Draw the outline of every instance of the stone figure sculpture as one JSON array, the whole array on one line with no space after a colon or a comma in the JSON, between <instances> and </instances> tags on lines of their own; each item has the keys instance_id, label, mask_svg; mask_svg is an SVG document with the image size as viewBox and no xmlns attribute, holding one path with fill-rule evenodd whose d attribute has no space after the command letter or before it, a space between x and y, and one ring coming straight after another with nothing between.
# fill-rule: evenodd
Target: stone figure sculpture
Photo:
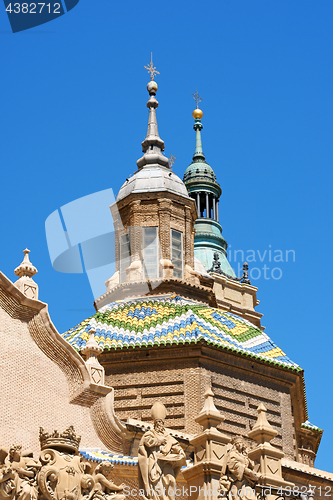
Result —
<instances>
[{"instance_id":1,"label":"stone figure sculpture","mask_svg":"<svg viewBox=\"0 0 333 500\"><path fill-rule=\"evenodd\" d=\"M118 485L114 484L110 478L110 474L114 466L109 462L103 460L96 468L93 475L94 480L95 484L89 499L106 500L125 500L125 495L122 494L125 484Z\"/></svg>"},{"instance_id":2,"label":"stone figure sculpture","mask_svg":"<svg viewBox=\"0 0 333 500\"><path fill-rule=\"evenodd\" d=\"M151 414L154 421L154 428L146 432L143 436L140 442L138 452L139 478L139 487L144 491L146 499L157 500L174 500L176 487L176 478L182 466L186 464L185 453L176 439L165 430L164 423L166 416L166 409L164 405L160 403L155 403L151 410Z\"/></svg>"},{"instance_id":3,"label":"stone figure sculpture","mask_svg":"<svg viewBox=\"0 0 333 500\"><path fill-rule=\"evenodd\" d=\"M114 466L109 462L105 461L99 464L92 475L90 474L92 467L88 462L83 462L78 452L81 437L75 433L75 429L71 426L61 433L56 430L52 433L48 433L41 427L39 436L41 447L41 453L38 461L34 460L32 451L27 450L22 453L22 445L13 445L9 451L5 448L0 448L0 500L126 500L123 494L124 484L118 486L111 481L110 473Z\"/></svg>"},{"instance_id":4,"label":"stone figure sculpture","mask_svg":"<svg viewBox=\"0 0 333 500\"><path fill-rule=\"evenodd\" d=\"M220 491L219 498L222 499L234 500L243 499L255 499L255 493L252 488L259 482L261 475L254 470L255 467L253 462L248 457L246 446L242 437L237 435L232 441L232 446L225 455L223 462L219 487Z\"/></svg>"},{"instance_id":5,"label":"stone figure sculpture","mask_svg":"<svg viewBox=\"0 0 333 500\"><path fill-rule=\"evenodd\" d=\"M0 500L10 500L15 498L15 500L37 500L38 495L37 480L37 474L41 466L40 463L36 462L33 458L32 452L28 451L22 454L22 445L13 445L8 452L5 448L1 448L0 453Z\"/></svg>"},{"instance_id":6,"label":"stone figure sculpture","mask_svg":"<svg viewBox=\"0 0 333 500\"><path fill-rule=\"evenodd\" d=\"M15 493L15 484L14 480L15 478L15 474L11 466L5 463L5 460L8 455L8 450L5 448L0 448L0 500L11 500Z\"/></svg>"}]
</instances>

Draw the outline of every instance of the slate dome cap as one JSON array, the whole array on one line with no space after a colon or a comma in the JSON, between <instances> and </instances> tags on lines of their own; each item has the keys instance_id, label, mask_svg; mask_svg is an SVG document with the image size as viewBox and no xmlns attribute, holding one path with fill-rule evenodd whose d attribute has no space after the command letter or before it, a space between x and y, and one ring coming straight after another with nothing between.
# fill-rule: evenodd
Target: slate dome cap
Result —
<instances>
[{"instance_id":1,"label":"slate dome cap","mask_svg":"<svg viewBox=\"0 0 333 500\"><path fill-rule=\"evenodd\" d=\"M142 193L151 192L166 191L188 198L189 196L185 185L181 179L173 172L170 169L152 165L143 168L135 172L121 187L116 200L119 201L133 193Z\"/></svg>"}]
</instances>

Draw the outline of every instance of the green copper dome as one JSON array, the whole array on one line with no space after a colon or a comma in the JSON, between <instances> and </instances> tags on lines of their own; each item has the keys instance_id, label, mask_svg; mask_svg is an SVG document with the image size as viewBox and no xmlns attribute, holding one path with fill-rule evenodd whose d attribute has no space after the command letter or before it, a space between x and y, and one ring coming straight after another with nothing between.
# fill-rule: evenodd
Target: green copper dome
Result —
<instances>
[{"instance_id":1,"label":"green copper dome","mask_svg":"<svg viewBox=\"0 0 333 500\"><path fill-rule=\"evenodd\" d=\"M195 177L197 181L198 176L205 178L210 181L216 182L216 176L213 169L205 160L197 159L193 158L193 162L189 165L185 171L184 175L184 179L188 179L189 181Z\"/></svg>"}]
</instances>

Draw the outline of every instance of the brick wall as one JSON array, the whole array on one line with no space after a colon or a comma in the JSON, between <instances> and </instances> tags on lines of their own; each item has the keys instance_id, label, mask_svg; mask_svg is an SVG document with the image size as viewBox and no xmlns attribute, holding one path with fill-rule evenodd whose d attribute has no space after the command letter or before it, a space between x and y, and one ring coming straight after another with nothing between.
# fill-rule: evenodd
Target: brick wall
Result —
<instances>
[{"instance_id":1,"label":"brick wall","mask_svg":"<svg viewBox=\"0 0 333 500\"><path fill-rule=\"evenodd\" d=\"M74 425L76 432L82 435L81 447L104 447L96 435L90 418L89 409L69 403L69 387L65 376L59 367L40 350L31 337L26 321L12 317L0 307L0 368L1 408L0 445L7 447L14 443L22 444L23 449L31 448L37 456L39 449L38 435L40 425L50 432L55 429L64 430L70 425Z\"/></svg>"},{"instance_id":2,"label":"brick wall","mask_svg":"<svg viewBox=\"0 0 333 500\"><path fill-rule=\"evenodd\" d=\"M106 370L106 383L115 387L115 412L122 421L131 418L151 422L150 410L155 401L160 401L164 403L168 411L166 426L172 429L183 430L191 434L199 432L202 428L194 421L204 405L204 393L208 386L213 388L215 405L224 416L225 420L220 428L231 437L237 434L245 436L257 420L257 408L262 402L267 409L267 419L279 434L271 443L283 450L286 456L291 459L296 459L296 450L294 420L291 409L291 399L288 384L283 380L267 376L267 367L263 368L261 373L257 366L251 371L242 358L230 355L225 352L192 346L173 346L168 348L144 349L105 352L101 360Z\"/></svg>"}]
</instances>

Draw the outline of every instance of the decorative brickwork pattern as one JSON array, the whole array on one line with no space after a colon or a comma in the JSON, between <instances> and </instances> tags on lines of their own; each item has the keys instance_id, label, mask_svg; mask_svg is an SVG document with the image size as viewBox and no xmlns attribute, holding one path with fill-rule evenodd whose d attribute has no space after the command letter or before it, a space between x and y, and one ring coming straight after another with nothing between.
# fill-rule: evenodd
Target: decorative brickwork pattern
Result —
<instances>
[{"instance_id":1,"label":"decorative brickwork pattern","mask_svg":"<svg viewBox=\"0 0 333 500\"><path fill-rule=\"evenodd\" d=\"M127 418L131 418L144 421L151 421L151 415L150 410L153 404L158 401L164 404L167 408L168 412L165 424L167 428L176 429L183 429L186 427L184 418L185 414L184 407L184 374L176 365L173 370L161 371L161 367L151 364L149 373L145 372L144 374L137 372L132 368L131 372L118 375L114 373L106 378L115 387L115 401L114 405L116 414L120 420L127 420Z\"/></svg>"}]
</instances>

